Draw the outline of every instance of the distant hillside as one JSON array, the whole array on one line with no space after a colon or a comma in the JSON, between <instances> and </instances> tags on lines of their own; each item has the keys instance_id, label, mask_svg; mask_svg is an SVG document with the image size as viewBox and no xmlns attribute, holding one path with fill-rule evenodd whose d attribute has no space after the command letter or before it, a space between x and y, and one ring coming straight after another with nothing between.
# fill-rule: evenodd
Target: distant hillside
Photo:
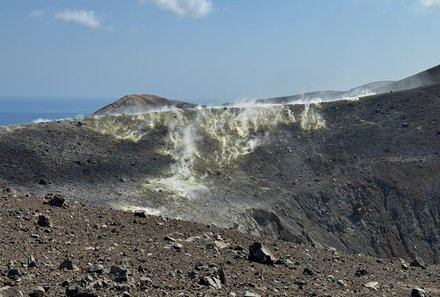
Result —
<instances>
[{"instance_id":1,"label":"distant hillside","mask_svg":"<svg viewBox=\"0 0 440 297\"><path fill-rule=\"evenodd\" d=\"M369 83L344 91L328 90L309 92L290 96L274 97L270 98L260 99L255 102L260 103L273 103L280 104L304 100L320 99L323 101L332 101L337 99L350 97L354 97L365 94L376 88L382 87L394 82L395 81L378 81Z\"/></svg>"},{"instance_id":2,"label":"distant hillside","mask_svg":"<svg viewBox=\"0 0 440 297\"><path fill-rule=\"evenodd\" d=\"M383 93L393 91L398 91L416 88L419 87L431 85L440 82L440 64L434 67L411 76L401 80L380 87L373 90L376 93Z\"/></svg>"},{"instance_id":3,"label":"distant hillside","mask_svg":"<svg viewBox=\"0 0 440 297\"><path fill-rule=\"evenodd\" d=\"M305 100L319 99L323 101L331 101L348 97L355 97L361 95L365 95L369 93L373 93L377 94L386 93L392 91L401 91L431 85L440 82L440 65L434 67L398 81L380 81L368 83L351 89L346 91L327 90L310 92L289 96L266 98L257 100L256 103L286 103Z\"/></svg>"},{"instance_id":4,"label":"distant hillside","mask_svg":"<svg viewBox=\"0 0 440 297\"><path fill-rule=\"evenodd\" d=\"M136 95L130 95L124 96L116 101L96 111L93 115L125 114L142 113L158 109L165 107L176 108L191 108L196 106L196 104L189 103L175 100L172 100L153 95L147 94L142 94Z\"/></svg>"}]
</instances>

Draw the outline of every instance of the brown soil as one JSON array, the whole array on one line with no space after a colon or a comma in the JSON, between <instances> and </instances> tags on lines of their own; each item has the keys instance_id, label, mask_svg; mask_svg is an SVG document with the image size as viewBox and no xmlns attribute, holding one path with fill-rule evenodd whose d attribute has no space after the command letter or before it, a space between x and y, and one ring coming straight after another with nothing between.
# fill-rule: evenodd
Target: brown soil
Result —
<instances>
[{"instance_id":1,"label":"brown soil","mask_svg":"<svg viewBox=\"0 0 440 297\"><path fill-rule=\"evenodd\" d=\"M37 286L42 286L46 291L45 296L65 296L67 289L70 293L78 289L81 294L75 296L236 296L264 296L410 296L412 289L417 286L424 287L428 296L437 296L440 292L437 288L440 279L440 266L430 265L423 268L404 264L398 259L382 259L365 256L340 253L333 249L298 245L266 238L259 238L211 226L151 216L141 217L129 212L89 206L68 199L63 207L51 206L47 200L28 194L24 194L0 185L0 287L11 286L18 288L25 295L32 293ZM248 247L255 241L262 242L278 260L274 265L261 264L248 260ZM118 276L110 273L112 266L127 269L127 273ZM40 214L49 219L50 227L37 225ZM64 269L59 266L67 259L72 260L73 270L66 261ZM14 278L14 268L18 268L21 275ZM29 262L31 255L35 258L35 267ZM216 289L215 280L221 283ZM367 282L375 288L366 287ZM214 285L209 285L209 281L214 281Z\"/></svg>"}]
</instances>

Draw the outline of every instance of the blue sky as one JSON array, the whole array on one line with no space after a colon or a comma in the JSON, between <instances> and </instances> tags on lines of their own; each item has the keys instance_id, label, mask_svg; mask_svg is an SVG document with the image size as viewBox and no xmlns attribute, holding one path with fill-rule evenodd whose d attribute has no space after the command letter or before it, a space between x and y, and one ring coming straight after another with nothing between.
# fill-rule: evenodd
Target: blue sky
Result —
<instances>
[{"instance_id":1,"label":"blue sky","mask_svg":"<svg viewBox=\"0 0 440 297\"><path fill-rule=\"evenodd\" d=\"M125 94L138 93L151 93L170 98L203 103L217 103L239 99L287 95L322 89L346 89L372 81L402 78L440 63L440 0L172 0L16 0L0 2L0 96L81 97L103 97L116 99Z\"/></svg>"}]
</instances>

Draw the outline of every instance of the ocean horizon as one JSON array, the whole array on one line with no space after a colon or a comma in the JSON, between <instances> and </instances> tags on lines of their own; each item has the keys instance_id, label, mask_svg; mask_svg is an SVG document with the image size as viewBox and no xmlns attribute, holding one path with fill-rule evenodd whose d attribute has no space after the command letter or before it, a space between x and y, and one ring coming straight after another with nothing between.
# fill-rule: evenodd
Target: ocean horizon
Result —
<instances>
[{"instance_id":1,"label":"ocean horizon","mask_svg":"<svg viewBox=\"0 0 440 297\"><path fill-rule=\"evenodd\" d=\"M114 99L104 98L82 98L60 97L30 97L0 96L0 126L18 125L34 123L35 122L60 120L67 119L80 119L93 113L99 109L111 103Z\"/></svg>"}]
</instances>

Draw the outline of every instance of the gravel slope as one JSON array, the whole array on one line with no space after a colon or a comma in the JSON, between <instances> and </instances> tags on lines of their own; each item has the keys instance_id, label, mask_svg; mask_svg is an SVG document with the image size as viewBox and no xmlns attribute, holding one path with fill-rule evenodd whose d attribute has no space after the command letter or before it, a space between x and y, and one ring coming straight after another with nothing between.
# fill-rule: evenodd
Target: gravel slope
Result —
<instances>
[{"instance_id":1,"label":"gravel slope","mask_svg":"<svg viewBox=\"0 0 440 297\"><path fill-rule=\"evenodd\" d=\"M26 296L110 296L373 296L410 296L414 286L424 287L427 296L439 296L440 266L430 265L423 268L398 259L382 259L359 255L344 254L332 249L299 245L266 238L259 238L211 226L151 216L89 206L67 199L63 207L52 206L47 199L21 193L2 185L0 191L0 288L8 286L16 288ZM271 265L248 260L248 247L255 241L262 242L277 260ZM0 289L0 296L20 296L2 294Z\"/></svg>"}]
</instances>

